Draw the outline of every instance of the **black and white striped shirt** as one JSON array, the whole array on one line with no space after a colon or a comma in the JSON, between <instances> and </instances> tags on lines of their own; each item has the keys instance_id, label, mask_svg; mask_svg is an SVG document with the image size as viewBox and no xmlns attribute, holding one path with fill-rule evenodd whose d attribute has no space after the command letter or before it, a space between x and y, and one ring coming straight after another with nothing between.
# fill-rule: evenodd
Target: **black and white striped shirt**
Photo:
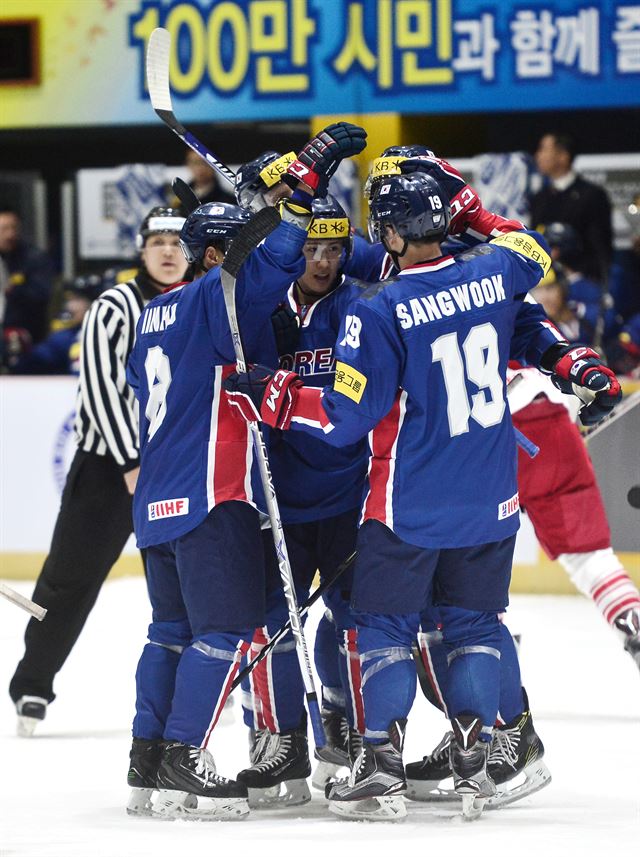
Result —
<instances>
[{"instance_id":1,"label":"black and white striped shirt","mask_svg":"<svg viewBox=\"0 0 640 857\"><path fill-rule=\"evenodd\" d=\"M136 325L144 306L152 296L140 275L135 279L108 289L93 303L84 320L81 337L80 375L76 406L75 432L77 444L81 450L101 455L110 454L124 473L139 465L137 401L126 381L126 364L134 342Z\"/></svg>"}]
</instances>

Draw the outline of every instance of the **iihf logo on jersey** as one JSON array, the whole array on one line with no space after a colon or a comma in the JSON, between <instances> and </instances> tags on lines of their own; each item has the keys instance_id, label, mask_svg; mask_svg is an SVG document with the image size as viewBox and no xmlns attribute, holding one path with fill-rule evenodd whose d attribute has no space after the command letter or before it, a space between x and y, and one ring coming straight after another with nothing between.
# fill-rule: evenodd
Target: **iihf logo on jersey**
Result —
<instances>
[{"instance_id":1,"label":"iihf logo on jersey","mask_svg":"<svg viewBox=\"0 0 640 857\"><path fill-rule=\"evenodd\" d=\"M153 502L148 504L148 520L152 521L164 518L187 515L189 512L189 498L178 498L174 499L164 500Z\"/></svg>"},{"instance_id":2,"label":"iihf logo on jersey","mask_svg":"<svg viewBox=\"0 0 640 857\"><path fill-rule=\"evenodd\" d=\"M517 492L512 498L499 504L498 509L498 519L501 520L511 516L519 511L519 495Z\"/></svg>"}]
</instances>

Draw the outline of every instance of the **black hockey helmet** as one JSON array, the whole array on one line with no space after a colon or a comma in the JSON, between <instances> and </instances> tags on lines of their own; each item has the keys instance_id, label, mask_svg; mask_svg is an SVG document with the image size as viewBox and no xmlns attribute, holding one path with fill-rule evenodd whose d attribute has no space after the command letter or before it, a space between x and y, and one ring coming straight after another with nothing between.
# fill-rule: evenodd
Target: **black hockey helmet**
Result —
<instances>
[{"instance_id":1,"label":"black hockey helmet","mask_svg":"<svg viewBox=\"0 0 640 857\"><path fill-rule=\"evenodd\" d=\"M561 264L565 264L572 268L578 269L580 265L581 249L581 243L578 235L572 226L567 223L555 222L545 226L544 231L544 236L551 249L557 248L558 252L558 260Z\"/></svg>"},{"instance_id":2,"label":"black hockey helmet","mask_svg":"<svg viewBox=\"0 0 640 857\"><path fill-rule=\"evenodd\" d=\"M180 244L187 261L191 264L200 264L208 247L217 243L227 251L230 242L238 233L241 228L250 218L250 212L236 205L216 202L211 202L200 206L188 215L180 234Z\"/></svg>"},{"instance_id":3,"label":"black hockey helmet","mask_svg":"<svg viewBox=\"0 0 640 857\"><path fill-rule=\"evenodd\" d=\"M95 300L110 284L102 275L97 274L78 275L73 279L63 284L63 290L65 293L77 295L86 299L91 302Z\"/></svg>"},{"instance_id":4,"label":"black hockey helmet","mask_svg":"<svg viewBox=\"0 0 640 857\"><path fill-rule=\"evenodd\" d=\"M235 183L235 195L239 205L253 211L257 211L268 206L263 194L279 182L289 166L296 159L296 155L293 151L283 155L275 151L269 150L264 152L254 159L242 165L237 173Z\"/></svg>"},{"instance_id":5,"label":"black hockey helmet","mask_svg":"<svg viewBox=\"0 0 640 857\"><path fill-rule=\"evenodd\" d=\"M138 250L142 249L149 235L159 233L180 233L185 220L179 209L160 206L156 206L150 210L143 220L136 237L136 246Z\"/></svg>"},{"instance_id":6,"label":"black hockey helmet","mask_svg":"<svg viewBox=\"0 0 640 857\"><path fill-rule=\"evenodd\" d=\"M370 202L369 227L372 238L376 241L381 241L385 232L384 226L391 225L405 241L442 240L446 235L451 216L449 202L436 181L432 177L422 173L415 173L408 175L393 175L383 179L375 196Z\"/></svg>"},{"instance_id":7,"label":"black hockey helmet","mask_svg":"<svg viewBox=\"0 0 640 857\"><path fill-rule=\"evenodd\" d=\"M307 233L307 241L328 240L334 241L339 240L343 241L345 249L343 264L350 258L353 248L353 239L350 220L348 215L338 200L332 194L325 197L314 199L312 203L313 219Z\"/></svg>"},{"instance_id":8,"label":"black hockey helmet","mask_svg":"<svg viewBox=\"0 0 640 857\"><path fill-rule=\"evenodd\" d=\"M364 189L364 196L369 199L376 195L382 179L390 175L400 174L400 165L402 161L412 158L431 158L435 156L433 151L422 145L416 144L405 146L394 146L388 147L382 152L381 156L372 162Z\"/></svg>"}]
</instances>

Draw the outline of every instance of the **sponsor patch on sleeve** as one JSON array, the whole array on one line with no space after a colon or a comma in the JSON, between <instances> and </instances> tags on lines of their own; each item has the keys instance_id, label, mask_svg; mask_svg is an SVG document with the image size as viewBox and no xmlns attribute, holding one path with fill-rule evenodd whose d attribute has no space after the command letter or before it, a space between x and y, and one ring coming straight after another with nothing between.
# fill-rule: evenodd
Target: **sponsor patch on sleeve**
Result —
<instances>
[{"instance_id":1,"label":"sponsor patch on sleeve","mask_svg":"<svg viewBox=\"0 0 640 857\"><path fill-rule=\"evenodd\" d=\"M367 379L363 374L338 360L336 363L334 386L334 390L341 393L357 403L360 403L365 388L367 383Z\"/></svg>"},{"instance_id":2,"label":"sponsor patch on sleeve","mask_svg":"<svg viewBox=\"0 0 640 857\"><path fill-rule=\"evenodd\" d=\"M545 276L547 275L551 266L551 260L549 256L536 240L532 238L528 234L516 231L512 231L501 235L493 239L490 243L506 247L538 263L541 267Z\"/></svg>"}]
</instances>

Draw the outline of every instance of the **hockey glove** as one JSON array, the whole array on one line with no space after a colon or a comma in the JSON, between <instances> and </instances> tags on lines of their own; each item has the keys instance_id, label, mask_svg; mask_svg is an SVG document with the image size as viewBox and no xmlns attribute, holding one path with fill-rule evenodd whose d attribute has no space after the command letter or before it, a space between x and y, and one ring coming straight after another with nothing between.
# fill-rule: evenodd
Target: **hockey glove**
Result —
<instances>
[{"instance_id":1,"label":"hockey glove","mask_svg":"<svg viewBox=\"0 0 640 857\"><path fill-rule=\"evenodd\" d=\"M340 122L328 126L305 145L294 162L290 164L282 180L295 189L300 181L313 189L316 197L323 197L327 195L329 181L341 160L360 153L365 148L367 133L362 127L346 122Z\"/></svg>"},{"instance_id":2,"label":"hockey glove","mask_svg":"<svg viewBox=\"0 0 640 857\"><path fill-rule=\"evenodd\" d=\"M303 386L302 379L295 373L280 369L275 372L266 367L257 365L244 373L233 373L226 378L223 384L230 405L236 407L242 417L248 422L262 421L274 428L283 429L289 428L299 388Z\"/></svg>"},{"instance_id":3,"label":"hockey glove","mask_svg":"<svg viewBox=\"0 0 640 857\"><path fill-rule=\"evenodd\" d=\"M554 361L551 372L551 379L555 386L564 393L574 394L585 402L579 413L580 421L586 426L598 424L622 399L622 391L616 375L602 363L600 356L592 348L568 345L552 346ZM543 354L543 364L548 362L548 356Z\"/></svg>"},{"instance_id":4,"label":"hockey glove","mask_svg":"<svg viewBox=\"0 0 640 857\"><path fill-rule=\"evenodd\" d=\"M300 316L287 304L281 304L273 313L271 317L272 326L274 333L278 355L280 359L287 355L294 356L300 339Z\"/></svg>"},{"instance_id":5,"label":"hockey glove","mask_svg":"<svg viewBox=\"0 0 640 857\"><path fill-rule=\"evenodd\" d=\"M435 179L450 203L451 209L451 219L449 229L449 234L454 235L459 234L465 230L470 215L482 208L481 202L475 190L467 184L461 174L450 164L446 161L435 157L431 158L422 157L407 159L399 163L401 174L409 174L417 172L425 173Z\"/></svg>"}]
</instances>

